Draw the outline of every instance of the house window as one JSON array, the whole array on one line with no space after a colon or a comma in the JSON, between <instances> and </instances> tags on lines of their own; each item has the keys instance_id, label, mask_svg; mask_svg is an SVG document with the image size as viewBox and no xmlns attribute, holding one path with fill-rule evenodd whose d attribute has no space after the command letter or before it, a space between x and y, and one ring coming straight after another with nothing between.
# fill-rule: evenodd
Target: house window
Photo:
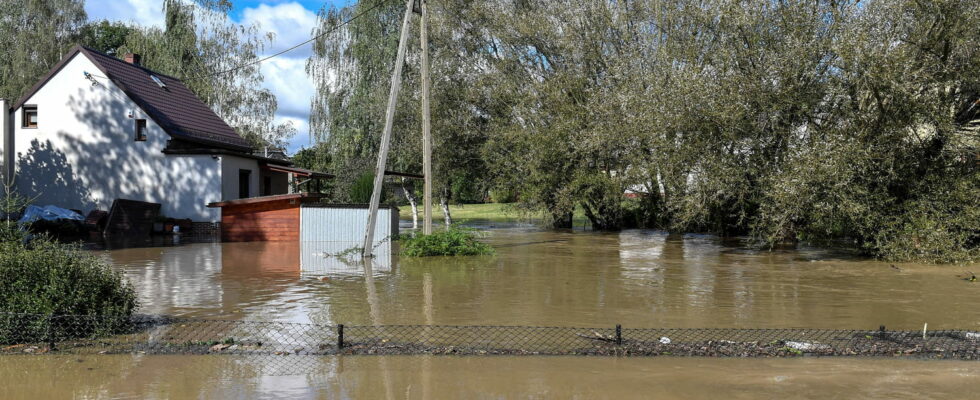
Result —
<instances>
[{"instance_id":1,"label":"house window","mask_svg":"<svg viewBox=\"0 0 980 400\"><path fill-rule=\"evenodd\" d=\"M250 180L251 170L241 169L239 171L239 198L246 198L250 197Z\"/></svg>"},{"instance_id":2,"label":"house window","mask_svg":"<svg viewBox=\"0 0 980 400\"><path fill-rule=\"evenodd\" d=\"M37 128L38 122L37 106L33 105L28 105L23 107L22 122L22 127L27 128Z\"/></svg>"},{"instance_id":3,"label":"house window","mask_svg":"<svg viewBox=\"0 0 980 400\"><path fill-rule=\"evenodd\" d=\"M263 195L268 196L272 195L272 177L270 176L265 176L263 185L264 185L263 191Z\"/></svg>"},{"instance_id":4,"label":"house window","mask_svg":"<svg viewBox=\"0 0 980 400\"><path fill-rule=\"evenodd\" d=\"M135 141L147 141L146 128L146 119L135 119Z\"/></svg>"}]
</instances>

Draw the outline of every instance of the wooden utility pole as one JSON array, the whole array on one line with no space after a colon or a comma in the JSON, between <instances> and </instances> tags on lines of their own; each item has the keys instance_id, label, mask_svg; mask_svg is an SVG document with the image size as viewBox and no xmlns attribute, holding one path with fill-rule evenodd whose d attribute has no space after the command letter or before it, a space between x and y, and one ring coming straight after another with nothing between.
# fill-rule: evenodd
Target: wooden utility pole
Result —
<instances>
[{"instance_id":1,"label":"wooden utility pole","mask_svg":"<svg viewBox=\"0 0 980 400\"><path fill-rule=\"evenodd\" d=\"M377 212L379 208L387 156L389 149L395 109L399 92L408 38L408 33L414 0L407 0L405 14L402 25L399 45L392 77L390 93L387 106L385 122L374 180L374 185L370 204L367 227L363 245L362 257L372 257L374 236L377 219Z\"/></svg>"},{"instance_id":2,"label":"wooden utility pole","mask_svg":"<svg viewBox=\"0 0 980 400\"><path fill-rule=\"evenodd\" d=\"M428 23L427 0L421 0L421 45L422 49L421 68L422 101L423 161L424 188L423 199L423 210L424 214L423 233L427 235L432 234L432 153L430 107L429 101L430 97L430 88L428 42Z\"/></svg>"}]
</instances>

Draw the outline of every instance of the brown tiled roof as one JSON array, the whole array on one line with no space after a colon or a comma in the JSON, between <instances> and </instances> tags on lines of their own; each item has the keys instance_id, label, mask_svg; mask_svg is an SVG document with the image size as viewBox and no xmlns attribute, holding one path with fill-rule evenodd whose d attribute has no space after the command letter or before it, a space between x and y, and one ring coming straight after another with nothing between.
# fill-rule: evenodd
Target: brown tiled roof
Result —
<instances>
[{"instance_id":1,"label":"brown tiled roof","mask_svg":"<svg viewBox=\"0 0 980 400\"><path fill-rule=\"evenodd\" d=\"M88 58L111 80L119 87L152 119L174 138L207 144L239 151L251 152L251 148L248 142L214 112L178 79L143 68L83 46L75 46L48 74L14 105L13 110L20 107L70 60L79 52ZM167 87L163 89L152 80L151 75L156 75Z\"/></svg>"}]
</instances>

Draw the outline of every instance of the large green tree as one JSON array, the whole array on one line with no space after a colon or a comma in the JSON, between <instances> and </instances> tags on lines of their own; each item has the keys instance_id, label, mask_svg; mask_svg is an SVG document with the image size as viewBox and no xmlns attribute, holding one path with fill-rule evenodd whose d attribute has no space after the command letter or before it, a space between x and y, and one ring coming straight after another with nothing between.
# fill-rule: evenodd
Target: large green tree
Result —
<instances>
[{"instance_id":1,"label":"large green tree","mask_svg":"<svg viewBox=\"0 0 980 400\"><path fill-rule=\"evenodd\" d=\"M83 2L76 0L5 0L0 3L0 46L3 50L0 54L0 98L14 100L23 95L52 66L59 61L66 51L79 40L79 34L86 21L86 15Z\"/></svg>"},{"instance_id":2,"label":"large green tree","mask_svg":"<svg viewBox=\"0 0 980 400\"><path fill-rule=\"evenodd\" d=\"M581 208L595 229L648 226L731 235L750 235L765 245L796 241L850 240L871 254L895 259L970 260L980 256L980 189L977 160L980 120L980 0L770 1L705 0L549 1L540 0L432 1L433 113L437 178L446 198L468 192L455 182L476 183L479 193L497 187L516 191L523 206L548 215L556 227L570 227L572 211ZM311 122L343 164L371 168L380 132L402 5L388 4L319 41L309 67L318 85ZM410 59L397 116L394 164L417 167L417 60ZM321 31L331 29L369 6L361 5L322 13Z\"/></svg>"}]
</instances>

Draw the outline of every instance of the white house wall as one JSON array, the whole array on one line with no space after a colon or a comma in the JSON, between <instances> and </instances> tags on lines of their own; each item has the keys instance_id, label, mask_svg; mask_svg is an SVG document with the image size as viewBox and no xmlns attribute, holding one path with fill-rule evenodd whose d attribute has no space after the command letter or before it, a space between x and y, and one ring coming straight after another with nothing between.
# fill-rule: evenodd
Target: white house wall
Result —
<instances>
[{"instance_id":1,"label":"white house wall","mask_svg":"<svg viewBox=\"0 0 980 400\"><path fill-rule=\"evenodd\" d=\"M259 174L258 162L254 159L247 158L228 155L223 155L221 158L222 181L221 186L222 195L225 200L239 199L239 171L243 169L251 171L250 175L249 192L249 197L254 197L258 196L259 190Z\"/></svg>"},{"instance_id":2,"label":"white house wall","mask_svg":"<svg viewBox=\"0 0 980 400\"><path fill-rule=\"evenodd\" d=\"M93 209L108 210L115 198L161 203L163 215L178 218L188 218L198 221L220 221L220 211L206 207L207 203L222 200L220 158L208 155L192 156L175 156L163 154L169 135L146 115L85 56L80 52L24 104L38 107L38 125L36 129L22 127L22 109L14 110L15 150L17 154L17 188L24 195L36 197L33 203L41 205L51 204L66 208L79 209L86 213ZM135 120L128 117L129 112L135 112L135 118L147 119L147 141L135 142ZM93 75L97 85L85 78L84 71Z\"/></svg>"}]
</instances>

